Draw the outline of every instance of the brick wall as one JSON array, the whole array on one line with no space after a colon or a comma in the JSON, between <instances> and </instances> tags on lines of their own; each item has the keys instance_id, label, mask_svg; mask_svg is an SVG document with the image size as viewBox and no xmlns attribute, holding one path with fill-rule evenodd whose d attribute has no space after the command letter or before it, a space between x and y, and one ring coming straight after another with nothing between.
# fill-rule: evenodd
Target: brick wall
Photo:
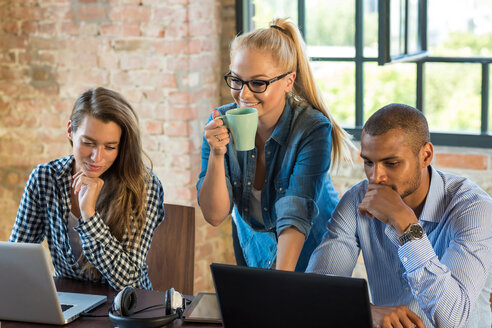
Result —
<instances>
[{"instance_id":1,"label":"brick wall","mask_svg":"<svg viewBox=\"0 0 492 328\"><path fill-rule=\"evenodd\" d=\"M75 99L85 88L102 85L119 91L133 104L139 115L144 138L144 148L153 160L155 171L164 183L166 202L196 205L195 182L199 172L202 128L213 107L233 101L220 76L228 71L229 58L228 45L235 34L235 0L14 0L0 0L0 240L8 239L25 183L32 168L37 164L68 154L70 150L65 131L68 116ZM195 292L212 290L213 286L208 268L210 261L234 263L229 220L216 229L205 223L198 208L196 224ZM470 177L486 190L492 194L492 150L437 147L435 163L437 167ZM344 165L332 179L338 191L342 192L364 177L361 162L357 159L354 168Z\"/></svg>"},{"instance_id":2,"label":"brick wall","mask_svg":"<svg viewBox=\"0 0 492 328\"><path fill-rule=\"evenodd\" d=\"M140 117L143 136L144 148L153 161L154 170L163 182L166 202L195 205L196 201L195 182L199 170L202 127L212 108L220 104L219 78L222 73L222 32L230 33L230 23L222 24L222 18L233 15L234 1L208 0L193 1L184 0L0 0L0 240L8 239L25 183L31 170L37 164L68 154L70 150L65 131L70 111L77 96L87 88L100 85L119 91L133 104ZM202 219L197 218L197 252L196 289L210 288L212 282L202 276L209 261L224 261L221 231L206 225Z\"/></svg>"}]
</instances>

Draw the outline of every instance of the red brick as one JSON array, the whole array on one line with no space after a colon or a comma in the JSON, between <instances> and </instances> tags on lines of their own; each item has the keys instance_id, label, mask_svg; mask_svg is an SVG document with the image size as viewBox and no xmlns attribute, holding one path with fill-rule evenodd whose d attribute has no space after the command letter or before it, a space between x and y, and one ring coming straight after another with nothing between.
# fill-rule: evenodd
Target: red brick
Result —
<instances>
[{"instance_id":1,"label":"red brick","mask_svg":"<svg viewBox=\"0 0 492 328\"><path fill-rule=\"evenodd\" d=\"M77 10L77 19L81 21L83 20L88 21L98 21L107 19L106 14L104 7L100 6L80 6Z\"/></svg>"},{"instance_id":2,"label":"red brick","mask_svg":"<svg viewBox=\"0 0 492 328\"><path fill-rule=\"evenodd\" d=\"M145 24L141 26L141 29L142 35L149 37L156 37L160 38L164 37L164 28L162 24L158 24L148 23L150 24Z\"/></svg>"},{"instance_id":3,"label":"red brick","mask_svg":"<svg viewBox=\"0 0 492 328\"><path fill-rule=\"evenodd\" d=\"M188 139L175 139L171 142L163 142L160 146L161 149L166 151L170 153L171 154L186 154L194 150L195 150L195 148L192 141Z\"/></svg>"},{"instance_id":4,"label":"red brick","mask_svg":"<svg viewBox=\"0 0 492 328\"><path fill-rule=\"evenodd\" d=\"M189 13L189 20L190 22L194 22L202 20L209 20L216 17L218 11L218 7L213 3L209 4L205 4L201 1L200 5L194 5L190 6L188 11Z\"/></svg>"},{"instance_id":5,"label":"red brick","mask_svg":"<svg viewBox=\"0 0 492 328\"><path fill-rule=\"evenodd\" d=\"M156 121L148 121L146 122L145 123L145 132L149 134L150 135L158 135L162 134L163 130L163 126L162 122Z\"/></svg>"},{"instance_id":6,"label":"red brick","mask_svg":"<svg viewBox=\"0 0 492 328\"><path fill-rule=\"evenodd\" d=\"M189 123L181 121L177 121L179 122L169 122L165 123L164 130L165 135L173 137L186 137L190 135L190 128Z\"/></svg>"},{"instance_id":7,"label":"red brick","mask_svg":"<svg viewBox=\"0 0 492 328\"><path fill-rule=\"evenodd\" d=\"M189 26L185 24L171 24L166 27L165 32L165 36L172 39L177 38L175 39L180 39L188 37L190 35L189 30Z\"/></svg>"},{"instance_id":8,"label":"red brick","mask_svg":"<svg viewBox=\"0 0 492 328\"><path fill-rule=\"evenodd\" d=\"M438 166L448 168L473 169L476 170L486 170L488 157L483 155L463 154L450 154L442 153L440 154L435 154L434 159L434 163Z\"/></svg>"},{"instance_id":9,"label":"red brick","mask_svg":"<svg viewBox=\"0 0 492 328\"><path fill-rule=\"evenodd\" d=\"M149 119L155 119L155 104L143 103L141 104L139 104L134 107L140 119L148 118Z\"/></svg>"},{"instance_id":10,"label":"red brick","mask_svg":"<svg viewBox=\"0 0 492 328\"><path fill-rule=\"evenodd\" d=\"M157 103L163 99L163 92L160 88L158 89L153 88L153 89L141 91L143 92L144 99L145 97L149 102L156 103Z\"/></svg>"},{"instance_id":11,"label":"red brick","mask_svg":"<svg viewBox=\"0 0 492 328\"><path fill-rule=\"evenodd\" d=\"M10 8L10 12L9 14L10 18L17 20L41 20L45 18L45 16L46 8L42 7L38 7L32 6L33 7L23 6L11 6Z\"/></svg>"},{"instance_id":12,"label":"red brick","mask_svg":"<svg viewBox=\"0 0 492 328\"><path fill-rule=\"evenodd\" d=\"M146 6L125 6L123 7L112 7L109 13L109 18L114 21L135 22L148 22L150 18L151 12L150 8Z\"/></svg>"},{"instance_id":13,"label":"red brick","mask_svg":"<svg viewBox=\"0 0 492 328\"><path fill-rule=\"evenodd\" d=\"M188 50L187 50L189 46L189 41L185 40L160 40L155 42L155 51L157 54L161 54L165 55L170 54L186 54Z\"/></svg>"},{"instance_id":14,"label":"red brick","mask_svg":"<svg viewBox=\"0 0 492 328\"><path fill-rule=\"evenodd\" d=\"M172 105L187 105L192 101L190 98L190 92L180 91L178 92L170 92L169 95L169 103ZM198 99L200 98L196 98L194 99Z\"/></svg>"},{"instance_id":15,"label":"red brick","mask_svg":"<svg viewBox=\"0 0 492 328\"><path fill-rule=\"evenodd\" d=\"M187 7L171 7L168 3L165 7L155 8L152 9L153 13L153 20L159 22L172 22L172 24L184 24L187 20Z\"/></svg>"},{"instance_id":16,"label":"red brick","mask_svg":"<svg viewBox=\"0 0 492 328\"><path fill-rule=\"evenodd\" d=\"M134 37L141 36L140 24L129 24L127 23L123 25L123 36L126 37Z\"/></svg>"},{"instance_id":17,"label":"red brick","mask_svg":"<svg viewBox=\"0 0 492 328\"><path fill-rule=\"evenodd\" d=\"M181 171L182 170L189 170L190 166L190 160L189 155L181 154L177 155L173 155L172 158L171 156L172 162L171 166L176 168Z\"/></svg>"},{"instance_id":18,"label":"red brick","mask_svg":"<svg viewBox=\"0 0 492 328\"><path fill-rule=\"evenodd\" d=\"M198 109L196 108L182 107L184 108L176 107L163 106L157 108L157 112L156 116L159 118L164 117L168 121L189 121L194 120L198 118Z\"/></svg>"},{"instance_id":19,"label":"red brick","mask_svg":"<svg viewBox=\"0 0 492 328\"><path fill-rule=\"evenodd\" d=\"M121 36L122 34L122 25L120 24L114 24L110 23L112 24L101 24L100 27L100 31L101 35L106 36Z\"/></svg>"},{"instance_id":20,"label":"red brick","mask_svg":"<svg viewBox=\"0 0 492 328\"><path fill-rule=\"evenodd\" d=\"M7 21L2 24L2 30L7 33L13 34L17 34L19 33L19 29L18 22L16 21Z\"/></svg>"},{"instance_id":21,"label":"red brick","mask_svg":"<svg viewBox=\"0 0 492 328\"><path fill-rule=\"evenodd\" d=\"M153 52L155 48L154 42L152 41L147 40L143 40L139 39L141 40L116 40L113 44L113 46L114 50L119 51L134 51L149 52Z\"/></svg>"},{"instance_id":22,"label":"red brick","mask_svg":"<svg viewBox=\"0 0 492 328\"><path fill-rule=\"evenodd\" d=\"M177 88L176 74L169 74L161 73L163 74L159 74L156 78L156 85L159 87L164 88L173 89Z\"/></svg>"}]
</instances>

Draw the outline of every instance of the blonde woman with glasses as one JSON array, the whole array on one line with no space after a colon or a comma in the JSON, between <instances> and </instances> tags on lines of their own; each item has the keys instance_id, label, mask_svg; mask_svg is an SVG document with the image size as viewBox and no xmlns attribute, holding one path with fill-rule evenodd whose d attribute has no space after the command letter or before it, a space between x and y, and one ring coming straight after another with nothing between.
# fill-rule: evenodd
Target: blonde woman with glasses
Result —
<instances>
[{"instance_id":1,"label":"blonde woman with glasses","mask_svg":"<svg viewBox=\"0 0 492 328\"><path fill-rule=\"evenodd\" d=\"M286 19L275 19L268 28L261 29L239 36L232 42L230 54L230 72L223 76L235 102L218 108L210 118L204 129L204 136L202 148L202 165L197 186L199 204L207 222L214 226L220 225L232 212L234 249L238 265L304 271L312 251L320 242L325 229L325 224L339 199L330 179L329 170L332 164L337 164L349 154L350 138L337 124L327 109L315 84L302 38L297 27ZM232 145L229 133L222 120L214 117L236 107L252 107L257 109L259 118L254 149L249 151L236 151Z\"/></svg>"}]
</instances>

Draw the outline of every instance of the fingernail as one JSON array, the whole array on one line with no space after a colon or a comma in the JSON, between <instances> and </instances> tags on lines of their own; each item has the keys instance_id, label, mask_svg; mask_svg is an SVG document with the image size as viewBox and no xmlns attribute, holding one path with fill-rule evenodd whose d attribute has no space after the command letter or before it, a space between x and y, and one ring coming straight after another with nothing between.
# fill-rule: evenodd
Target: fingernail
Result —
<instances>
[{"instance_id":1,"label":"fingernail","mask_svg":"<svg viewBox=\"0 0 492 328\"><path fill-rule=\"evenodd\" d=\"M214 119L218 116L220 116L220 114L217 109L214 109L213 112L213 119Z\"/></svg>"}]
</instances>

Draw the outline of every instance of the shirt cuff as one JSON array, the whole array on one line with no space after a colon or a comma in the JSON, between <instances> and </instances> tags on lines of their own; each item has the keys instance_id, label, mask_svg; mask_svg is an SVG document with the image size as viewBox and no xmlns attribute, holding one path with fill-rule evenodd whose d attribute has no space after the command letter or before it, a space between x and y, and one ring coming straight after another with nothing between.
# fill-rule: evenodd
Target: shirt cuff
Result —
<instances>
[{"instance_id":1,"label":"shirt cuff","mask_svg":"<svg viewBox=\"0 0 492 328\"><path fill-rule=\"evenodd\" d=\"M296 227L297 229L307 237L312 227L312 220L319 214L319 210L315 202L309 199L296 196L286 196L278 200L275 205L275 209L278 217L277 224L277 237L285 229L292 226Z\"/></svg>"},{"instance_id":2,"label":"shirt cuff","mask_svg":"<svg viewBox=\"0 0 492 328\"><path fill-rule=\"evenodd\" d=\"M422 239L418 240L412 240L407 242L403 245L399 247L398 253L401 261L407 273L411 273L413 271L418 269L426 263L436 256L435 252L426 234Z\"/></svg>"}]
</instances>

